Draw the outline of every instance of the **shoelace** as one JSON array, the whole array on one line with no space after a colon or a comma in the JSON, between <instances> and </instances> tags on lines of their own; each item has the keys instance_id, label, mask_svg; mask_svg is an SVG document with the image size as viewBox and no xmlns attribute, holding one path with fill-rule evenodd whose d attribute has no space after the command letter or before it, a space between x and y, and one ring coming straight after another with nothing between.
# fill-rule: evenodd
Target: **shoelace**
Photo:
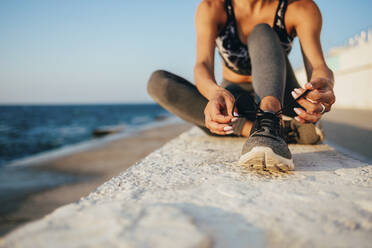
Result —
<instances>
[{"instance_id":1,"label":"shoelace","mask_svg":"<svg viewBox=\"0 0 372 248\"><path fill-rule=\"evenodd\" d=\"M247 109L240 110L240 111L239 115L234 115L234 110L237 106L237 104L239 101L244 95L245 94L242 94L238 96L234 103L232 111L232 115L235 117L237 117L242 116L247 118L248 119L254 118L258 115L256 114L264 113L264 111L258 106L260 105L253 101L252 101L250 97L247 98L254 107L254 109L252 110L245 110ZM275 115L279 116L280 115L286 110L293 106L296 102L298 100L307 95L310 91L308 88L306 91L301 94L301 95L294 99L283 108L276 112L275 111Z\"/></svg>"},{"instance_id":2,"label":"shoelace","mask_svg":"<svg viewBox=\"0 0 372 248\"><path fill-rule=\"evenodd\" d=\"M262 131L265 126L274 136L278 135L282 136L280 125L280 115L286 110L293 106L296 102L296 101L305 96L311 91L307 89L306 91L301 94L301 95L294 99L286 106L278 111L274 113L268 113L263 111L256 102L253 101L249 95L246 99L251 103L247 103L254 107L253 110L242 109L238 110L239 112L239 116L242 116L248 119L256 119L256 129L258 132ZM244 94L242 94L237 97L233 107L233 111L237 107L237 103L239 103L239 99L243 98ZM234 115L234 111L231 112L234 117L239 117Z\"/></svg>"},{"instance_id":3,"label":"shoelace","mask_svg":"<svg viewBox=\"0 0 372 248\"><path fill-rule=\"evenodd\" d=\"M264 128L267 128L272 135L276 136L281 135L280 128L280 119L277 114L272 113L268 112L258 112L256 116L256 121L255 125L256 125L255 131L257 132L261 132L264 131Z\"/></svg>"}]
</instances>

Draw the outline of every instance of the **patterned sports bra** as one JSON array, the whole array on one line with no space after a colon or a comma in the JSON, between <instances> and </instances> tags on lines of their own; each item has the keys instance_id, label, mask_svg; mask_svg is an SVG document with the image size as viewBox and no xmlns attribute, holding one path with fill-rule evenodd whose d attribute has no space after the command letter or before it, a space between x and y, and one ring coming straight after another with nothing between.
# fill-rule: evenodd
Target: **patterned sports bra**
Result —
<instances>
[{"instance_id":1,"label":"patterned sports bra","mask_svg":"<svg viewBox=\"0 0 372 248\"><path fill-rule=\"evenodd\" d=\"M239 74L244 75L251 75L251 64L247 45L243 44L240 40L239 36L233 8L232 4L232 0L225 0L225 9L227 16L227 22L223 29L219 33L215 41L218 51L226 66L233 71ZM285 25L284 18L288 3L288 0L279 0L279 2L273 24L273 28L277 34L284 51L288 54L292 47L292 42L294 38L294 34L293 36L288 35Z\"/></svg>"}]
</instances>

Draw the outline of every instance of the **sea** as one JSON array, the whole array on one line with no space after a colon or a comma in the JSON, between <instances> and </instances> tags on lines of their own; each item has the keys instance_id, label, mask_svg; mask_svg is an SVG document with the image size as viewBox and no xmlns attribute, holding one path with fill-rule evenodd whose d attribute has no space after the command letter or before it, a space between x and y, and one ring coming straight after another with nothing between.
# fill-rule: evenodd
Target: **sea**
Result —
<instances>
[{"instance_id":1,"label":"sea","mask_svg":"<svg viewBox=\"0 0 372 248\"><path fill-rule=\"evenodd\" d=\"M177 118L156 104L104 104L100 105L0 105L0 219L18 208L29 195L51 188L63 185L92 179L93 175L74 174L57 171L37 169L37 165L52 158L80 151L105 144L110 141L131 135L138 131L179 121ZM119 131L118 133L98 137L92 134L97 129L104 130L108 128Z\"/></svg>"},{"instance_id":2,"label":"sea","mask_svg":"<svg viewBox=\"0 0 372 248\"><path fill-rule=\"evenodd\" d=\"M79 151L108 142L114 137L119 138L131 135L140 130L163 125L176 118L157 104L103 104L100 105L0 105L0 216L13 211L16 203L18 204L29 195L36 192L68 183L86 180L90 180L90 176L69 174L61 172L35 169L34 165L40 164L40 161L47 161L51 158ZM97 137L92 133L98 129L107 129L107 128L121 131L111 135Z\"/></svg>"},{"instance_id":3,"label":"sea","mask_svg":"<svg viewBox=\"0 0 372 248\"><path fill-rule=\"evenodd\" d=\"M166 118L171 115L157 104L106 104L102 105L28 105L0 106L0 168L14 161L48 151L54 150L84 141L100 139L91 134L95 130L107 127L120 127L126 133L131 133L146 125L157 122L157 120Z\"/></svg>"}]
</instances>

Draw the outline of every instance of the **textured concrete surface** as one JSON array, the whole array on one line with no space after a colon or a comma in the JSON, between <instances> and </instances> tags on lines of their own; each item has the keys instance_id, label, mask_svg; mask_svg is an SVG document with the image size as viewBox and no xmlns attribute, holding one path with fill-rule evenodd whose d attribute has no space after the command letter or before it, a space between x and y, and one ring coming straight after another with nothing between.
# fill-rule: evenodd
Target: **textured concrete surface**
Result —
<instances>
[{"instance_id":1,"label":"textured concrete surface","mask_svg":"<svg viewBox=\"0 0 372 248\"><path fill-rule=\"evenodd\" d=\"M322 124L326 135L327 142L337 149L347 153L351 152L351 156L367 163L372 164L372 110L344 109L336 108L324 115Z\"/></svg>"},{"instance_id":2,"label":"textured concrete surface","mask_svg":"<svg viewBox=\"0 0 372 248\"><path fill-rule=\"evenodd\" d=\"M60 208L44 218L20 228L0 241L0 247L372 247L372 166L353 160L338 153L327 145L309 146L294 145L290 147L294 156L296 171L289 174L253 172L236 164L244 139L208 137L195 127L165 145L128 170L104 184L88 196L75 203Z\"/></svg>"}]
</instances>

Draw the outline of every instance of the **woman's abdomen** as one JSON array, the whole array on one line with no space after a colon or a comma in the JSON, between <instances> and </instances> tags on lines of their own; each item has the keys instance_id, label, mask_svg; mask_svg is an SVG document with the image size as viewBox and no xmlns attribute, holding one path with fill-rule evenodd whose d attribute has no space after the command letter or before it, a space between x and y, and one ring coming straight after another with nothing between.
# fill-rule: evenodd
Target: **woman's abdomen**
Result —
<instances>
[{"instance_id":1,"label":"woman's abdomen","mask_svg":"<svg viewBox=\"0 0 372 248\"><path fill-rule=\"evenodd\" d=\"M250 75L241 75L234 72L228 68L222 63L222 72L223 78L231 82L236 83L247 83L247 82L251 83L252 81L252 76Z\"/></svg>"}]
</instances>

